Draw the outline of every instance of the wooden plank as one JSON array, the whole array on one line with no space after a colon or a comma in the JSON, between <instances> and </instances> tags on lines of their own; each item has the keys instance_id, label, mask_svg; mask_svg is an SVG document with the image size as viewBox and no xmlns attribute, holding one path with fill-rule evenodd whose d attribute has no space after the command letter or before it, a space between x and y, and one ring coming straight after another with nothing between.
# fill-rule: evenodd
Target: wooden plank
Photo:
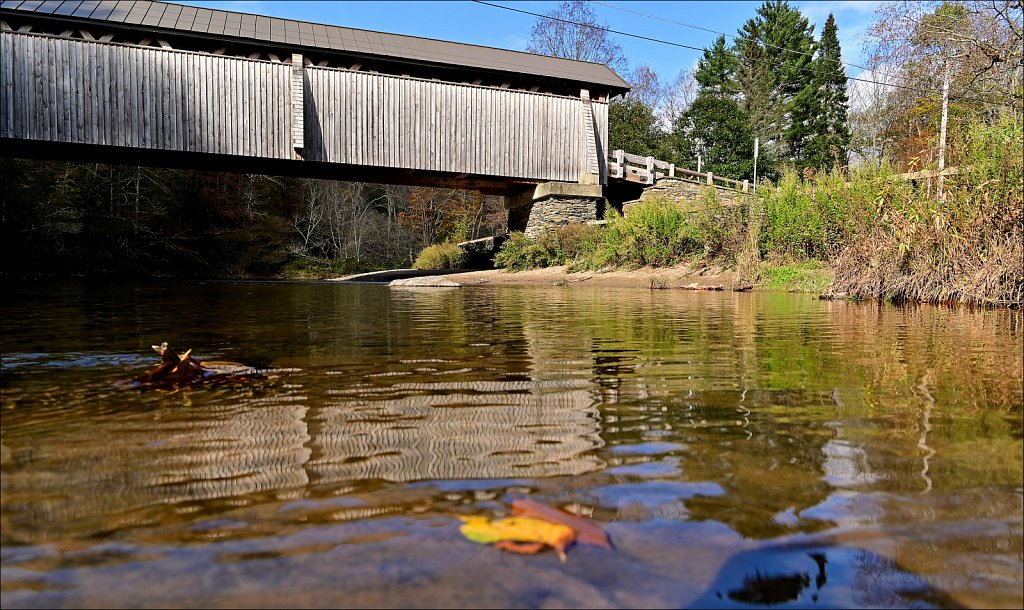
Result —
<instances>
[{"instance_id":1,"label":"wooden plank","mask_svg":"<svg viewBox=\"0 0 1024 610\"><path fill-rule=\"evenodd\" d=\"M219 153L227 153L227 148L224 135L225 131L225 119L223 111L223 94L226 90L226 75L224 70L225 60L219 57L213 58L213 73L211 97L210 101L211 105L210 112L214 122L214 126L212 134L212 152Z\"/></svg>"},{"instance_id":2,"label":"wooden plank","mask_svg":"<svg viewBox=\"0 0 1024 610\"><path fill-rule=\"evenodd\" d=\"M0 126L0 137L15 137L14 124L14 82L17 77L13 60L16 51L12 48L13 41L5 30L0 36L0 88L0 97L0 107L3 111L2 122Z\"/></svg>"},{"instance_id":3,"label":"wooden plank","mask_svg":"<svg viewBox=\"0 0 1024 610\"><path fill-rule=\"evenodd\" d=\"M383 133L386 150L385 166L391 168L395 167L395 146L397 137L395 131L395 105L396 101L395 96L395 79L389 75L384 81L385 85L384 98L386 117L386 127Z\"/></svg>"},{"instance_id":4,"label":"wooden plank","mask_svg":"<svg viewBox=\"0 0 1024 610\"><path fill-rule=\"evenodd\" d=\"M254 95L251 89L251 79L250 75L251 61L246 59L236 60L239 71L239 86L237 90L243 95L238 96L238 109L241 126L241 154L245 156L251 156L253 147L252 121L251 112Z\"/></svg>"},{"instance_id":5,"label":"wooden plank","mask_svg":"<svg viewBox=\"0 0 1024 610\"><path fill-rule=\"evenodd\" d=\"M52 141L56 141L56 78L52 68L56 62L52 40L44 40L43 43L46 55L46 61L44 69L46 75L43 81L46 95L45 102L46 115L45 113L46 140Z\"/></svg>"},{"instance_id":6,"label":"wooden plank","mask_svg":"<svg viewBox=\"0 0 1024 610\"><path fill-rule=\"evenodd\" d=\"M346 114L348 118L346 122L347 127L344 139L347 144L345 163L355 163L357 159L357 154L359 145L358 138L359 134L358 129L357 102L357 82L358 74L349 71L346 75Z\"/></svg>"},{"instance_id":7,"label":"wooden plank","mask_svg":"<svg viewBox=\"0 0 1024 610\"><path fill-rule=\"evenodd\" d=\"M69 81L67 73L67 57L64 50L67 45L66 41L56 39L51 43L54 52L55 90L55 96L54 100L56 112L55 119L55 126L56 140L62 142L67 141L67 127L69 107Z\"/></svg>"},{"instance_id":8,"label":"wooden plank","mask_svg":"<svg viewBox=\"0 0 1024 610\"><path fill-rule=\"evenodd\" d=\"M271 92L269 116L267 118L270 124L270 130L273 135L271 152L270 157L287 159L288 144L283 141L286 139L282 132L290 134L291 126L291 119L290 112L285 111L286 105L283 100L285 96L279 69L276 64L267 62L266 66L270 79ZM287 81L287 75L283 79ZM290 139L290 135L286 137Z\"/></svg>"},{"instance_id":9,"label":"wooden plank","mask_svg":"<svg viewBox=\"0 0 1024 610\"><path fill-rule=\"evenodd\" d=\"M183 89L180 79L181 73L180 60L182 53L173 52L166 54L169 67L168 77L170 82L169 87L171 91L169 104L172 108L169 119L171 123L171 132L173 136L173 150L185 150L184 140L185 136L185 108L182 101Z\"/></svg>"},{"instance_id":10,"label":"wooden plank","mask_svg":"<svg viewBox=\"0 0 1024 610\"><path fill-rule=\"evenodd\" d=\"M84 142L84 138L86 92L88 85L88 78L83 59L85 51L85 44L81 43L73 46L71 55L70 74L74 92L72 142Z\"/></svg>"},{"instance_id":11,"label":"wooden plank","mask_svg":"<svg viewBox=\"0 0 1024 610\"><path fill-rule=\"evenodd\" d=\"M94 128L94 118L97 114L95 106L97 95L97 88L95 58L95 54L98 44L83 45L83 77L85 81L83 88L84 93L83 104L83 142L96 143L96 136Z\"/></svg>"},{"instance_id":12,"label":"wooden plank","mask_svg":"<svg viewBox=\"0 0 1024 610\"><path fill-rule=\"evenodd\" d=\"M199 59L201 78L199 84L199 110L198 114L200 135L200 149L205 153L213 152L212 137L213 125L212 106L210 102L210 96L212 87L211 82L213 75L213 58L203 55Z\"/></svg>"},{"instance_id":13,"label":"wooden plank","mask_svg":"<svg viewBox=\"0 0 1024 610\"><path fill-rule=\"evenodd\" d=\"M139 134L139 140L135 145L147 148L154 139L154 134L157 133L157 123L154 119L157 114L153 101L159 98L155 89L153 64L154 58L153 53L149 51L141 51L142 83L142 90L137 103L139 107L139 114L142 118L142 128Z\"/></svg>"},{"instance_id":14,"label":"wooden plank","mask_svg":"<svg viewBox=\"0 0 1024 610\"><path fill-rule=\"evenodd\" d=\"M367 88L366 93L367 144L365 165L379 166L378 152L377 145L379 138L377 133L380 113L378 106L379 94L377 90L378 80L378 75L372 74L366 77Z\"/></svg>"},{"instance_id":15,"label":"wooden plank","mask_svg":"<svg viewBox=\"0 0 1024 610\"><path fill-rule=\"evenodd\" d=\"M164 124L166 130L164 139L158 147L165 150L177 150L177 133L175 117L175 96L173 62L173 53L160 52L160 75L164 93L162 104L167 108Z\"/></svg>"}]
</instances>

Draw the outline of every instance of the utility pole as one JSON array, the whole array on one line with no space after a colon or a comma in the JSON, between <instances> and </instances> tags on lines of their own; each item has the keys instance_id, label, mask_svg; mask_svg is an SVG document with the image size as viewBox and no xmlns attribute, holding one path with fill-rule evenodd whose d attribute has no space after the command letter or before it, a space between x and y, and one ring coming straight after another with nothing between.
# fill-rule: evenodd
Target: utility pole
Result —
<instances>
[{"instance_id":1,"label":"utility pole","mask_svg":"<svg viewBox=\"0 0 1024 610\"><path fill-rule=\"evenodd\" d=\"M939 171L938 180L938 195L940 201L945 201L944 178L943 172L945 168L945 159L946 137L948 117L948 97L950 82L950 65L947 59L944 77L942 95L942 105L940 131L939 152L938 167Z\"/></svg>"},{"instance_id":2,"label":"utility pole","mask_svg":"<svg viewBox=\"0 0 1024 610\"><path fill-rule=\"evenodd\" d=\"M759 138L755 136L754 145L754 157L753 180L753 192L756 193L757 177L757 163L759 152Z\"/></svg>"}]
</instances>

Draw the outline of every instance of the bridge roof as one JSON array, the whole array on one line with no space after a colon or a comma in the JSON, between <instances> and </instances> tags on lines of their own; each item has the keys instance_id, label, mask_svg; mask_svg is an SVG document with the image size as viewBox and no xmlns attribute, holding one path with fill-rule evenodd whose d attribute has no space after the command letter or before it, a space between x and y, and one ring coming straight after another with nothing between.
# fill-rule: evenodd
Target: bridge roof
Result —
<instances>
[{"instance_id":1,"label":"bridge roof","mask_svg":"<svg viewBox=\"0 0 1024 610\"><path fill-rule=\"evenodd\" d=\"M397 61L437 64L542 77L605 87L614 94L627 92L631 86L606 65L481 46L242 13L144 0L1 0L0 10L44 14L64 19L104 22L154 31L162 31L241 41L257 41L289 46L381 57Z\"/></svg>"}]
</instances>

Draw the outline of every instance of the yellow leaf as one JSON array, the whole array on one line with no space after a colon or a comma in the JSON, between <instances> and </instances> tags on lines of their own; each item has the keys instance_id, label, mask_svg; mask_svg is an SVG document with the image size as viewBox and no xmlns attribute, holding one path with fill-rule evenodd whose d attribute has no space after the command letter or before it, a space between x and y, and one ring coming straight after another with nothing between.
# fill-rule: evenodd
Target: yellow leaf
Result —
<instances>
[{"instance_id":1,"label":"yellow leaf","mask_svg":"<svg viewBox=\"0 0 1024 610\"><path fill-rule=\"evenodd\" d=\"M566 560L565 550L575 540L575 533L571 527L542 520L526 517L512 517L490 521L484 517L459 517L464 522L459 531L469 540L482 544L491 544L504 541L541 543L555 548L562 562Z\"/></svg>"}]
</instances>

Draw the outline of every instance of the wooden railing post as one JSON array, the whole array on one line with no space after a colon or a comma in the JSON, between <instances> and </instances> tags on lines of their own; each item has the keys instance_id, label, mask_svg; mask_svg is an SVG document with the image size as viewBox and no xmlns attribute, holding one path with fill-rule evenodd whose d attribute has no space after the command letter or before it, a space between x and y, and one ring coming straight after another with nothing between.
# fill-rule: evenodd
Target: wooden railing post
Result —
<instances>
[{"instance_id":1,"label":"wooden railing post","mask_svg":"<svg viewBox=\"0 0 1024 610\"><path fill-rule=\"evenodd\" d=\"M624 150L620 149L614 150L615 161L617 164L618 168L616 177L621 178L625 177L625 165Z\"/></svg>"},{"instance_id":2,"label":"wooden railing post","mask_svg":"<svg viewBox=\"0 0 1024 610\"><path fill-rule=\"evenodd\" d=\"M707 184L709 185L713 185L713 175L711 171L710 170L707 174Z\"/></svg>"},{"instance_id":3,"label":"wooden railing post","mask_svg":"<svg viewBox=\"0 0 1024 610\"><path fill-rule=\"evenodd\" d=\"M668 176L671 178L675 178L675 163L671 164L670 163Z\"/></svg>"},{"instance_id":4,"label":"wooden railing post","mask_svg":"<svg viewBox=\"0 0 1024 610\"><path fill-rule=\"evenodd\" d=\"M647 184L654 184L655 180L655 171L654 160L653 156L646 156L647 179Z\"/></svg>"},{"instance_id":5,"label":"wooden railing post","mask_svg":"<svg viewBox=\"0 0 1024 610\"><path fill-rule=\"evenodd\" d=\"M742 183L742 192L747 194L748 190L749 183L747 179L744 179Z\"/></svg>"}]
</instances>

